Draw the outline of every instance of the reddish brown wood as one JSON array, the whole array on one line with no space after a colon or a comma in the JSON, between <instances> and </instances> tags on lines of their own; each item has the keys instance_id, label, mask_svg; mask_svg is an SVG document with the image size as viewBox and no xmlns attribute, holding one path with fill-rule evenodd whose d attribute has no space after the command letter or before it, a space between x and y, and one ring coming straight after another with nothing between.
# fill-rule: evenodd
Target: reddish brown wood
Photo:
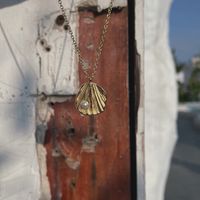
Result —
<instances>
[{"instance_id":1,"label":"reddish brown wood","mask_svg":"<svg viewBox=\"0 0 200 200\"><path fill-rule=\"evenodd\" d=\"M128 72L127 17L127 10L123 9L122 11L113 13L111 23L107 37L96 79L96 82L103 86L108 95L107 107L105 112L93 118L81 116L74 107L74 97L69 98L65 103L56 103L53 107L55 113L48 125L45 146L47 150L47 158L48 174L51 190L53 200L61 199L66 200L130 200L130 157L129 134L129 118L128 85ZM80 11L80 29L79 27L81 49L83 56L93 62L94 54L94 48L96 47L102 26L104 21L105 15L97 15L88 11ZM80 70L80 82L85 81ZM55 149L60 152L56 156ZM96 148L92 148L96 145Z\"/></svg>"}]
</instances>

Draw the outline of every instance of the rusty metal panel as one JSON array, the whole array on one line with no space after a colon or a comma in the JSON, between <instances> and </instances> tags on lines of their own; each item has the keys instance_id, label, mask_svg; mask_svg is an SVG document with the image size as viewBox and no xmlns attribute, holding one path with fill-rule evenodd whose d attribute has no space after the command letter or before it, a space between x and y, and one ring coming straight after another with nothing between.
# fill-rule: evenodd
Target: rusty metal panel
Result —
<instances>
[{"instance_id":1,"label":"rusty metal panel","mask_svg":"<svg viewBox=\"0 0 200 200\"><path fill-rule=\"evenodd\" d=\"M108 98L107 107L105 112L95 117L82 117L74 107L74 96L69 97L64 103L56 103L51 105L54 111L54 115L49 122L45 140L45 147L47 151L47 172L50 184L52 199L73 200L117 200L130 200L130 159L129 124L128 68L128 35L127 8L113 12L112 18L99 68L97 73L96 82L103 86L108 94ZM79 32L79 41L81 50L84 57L93 63L95 49L105 17L104 13L99 14L95 12L84 10L80 11ZM80 82L85 81L80 70Z\"/></svg>"}]
</instances>

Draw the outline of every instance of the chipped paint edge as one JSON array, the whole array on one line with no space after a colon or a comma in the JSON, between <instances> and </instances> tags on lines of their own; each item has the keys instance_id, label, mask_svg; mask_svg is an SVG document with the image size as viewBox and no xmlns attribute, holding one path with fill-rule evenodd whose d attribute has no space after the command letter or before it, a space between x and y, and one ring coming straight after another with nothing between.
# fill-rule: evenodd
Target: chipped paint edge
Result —
<instances>
[{"instance_id":1,"label":"chipped paint edge","mask_svg":"<svg viewBox=\"0 0 200 200\"><path fill-rule=\"evenodd\" d=\"M136 146L137 152L137 199L140 200L144 200L146 199L145 190L145 152L144 147L145 149L144 138L145 137L144 130L144 125L145 121L144 116L144 93L145 95L144 86L144 0L136 0L135 3L135 12L136 20L135 18L136 42L136 48L138 53L140 57L140 99L138 112L138 116L137 127L138 127L136 137L137 142Z\"/></svg>"}]
</instances>

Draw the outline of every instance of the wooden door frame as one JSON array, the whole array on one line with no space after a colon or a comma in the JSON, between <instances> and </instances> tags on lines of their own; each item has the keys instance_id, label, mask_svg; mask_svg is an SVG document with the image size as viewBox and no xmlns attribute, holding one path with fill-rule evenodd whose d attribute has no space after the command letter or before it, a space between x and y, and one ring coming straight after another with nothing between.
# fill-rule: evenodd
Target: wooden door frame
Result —
<instances>
[{"instance_id":1,"label":"wooden door frame","mask_svg":"<svg viewBox=\"0 0 200 200\"><path fill-rule=\"evenodd\" d=\"M130 145L131 171L131 198L132 200L136 200L137 198L137 172L136 165L137 167L136 156L136 122L137 124L136 116L137 118L136 108L135 91L135 66L136 54L135 45L136 47L135 38L135 12L133 12L135 9L135 2L132 0L128 0L128 25L129 29L128 31L129 35L128 39L129 45L129 53L128 51L129 59L129 73L128 71L129 79L129 108L130 138Z\"/></svg>"},{"instance_id":2,"label":"wooden door frame","mask_svg":"<svg viewBox=\"0 0 200 200\"><path fill-rule=\"evenodd\" d=\"M144 15L143 8L144 10L144 1L138 0L128 0L128 35L129 33L128 41L129 53L128 51L129 58L128 62L129 62L128 72L129 78L129 115L130 137L130 141L131 175L131 199L136 200L145 200L145 176L144 141L144 95L144 91L142 87L144 86L144 80L143 62L144 52L143 46L144 42L144 29L143 25ZM140 33L143 37L137 38Z\"/></svg>"},{"instance_id":3,"label":"wooden door frame","mask_svg":"<svg viewBox=\"0 0 200 200\"><path fill-rule=\"evenodd\" d=\"M79 173L79 177L84 174L90 176L89 171L93 173L90 179L84 178L89 181L85 186L85 188L92 188L92 185L98 186L96 183L96 172L99 170L95 168L102 165L96 165L95 156L87 154L86 149L82 152L83 145L82 138L86 138L86 134L89 129L83 124L89 124L85 120L88 118L81 119L78 112L74 108L73 98L72 101L65 102L61 104L59 103L52 105L54 111L54 115L49 123L45 143L47 151L48 175L51 183L55 182L62 187L60 187L62 191L66 191L66 187L69 189L67 195L73 198L78 199L84 193L84 199L94 199L93 197L97 195L97 190L94 190L94 192L85 194L84 190L80 187L83 181L76 182ZM117 87L117 90L113 90L114 94L110 95L110 100L115 99L119 94L126 99L126 104L121 111L125 114L122 121L119 117L111 115L116 120L112 120L116 123L117 120L120 127L116 126L117 134L122 132L126 133L126 137L122 138L119 134L119 142L116 143L116 147L119 148L122 156L116 159L117 166L112 169L113 177L119 172L116 180L109 185L112 187L102 187L102 191L109 191L113 188L119 192L111 195L115 195L118 199L120 194L125 199L131 199L131 195L130 184L131 180L130 169L130 155L129 127L129 112L128 107L129 101L128 72L129 74L128 63L128 29L127 8L121 11L117 8L113 14L114 15L119 15L119 18L113 18L112 26L119 28L120 31L115 34L117 38L113 44L117 44L118 46L107 45L107 52L114 48L118 49L118 54L122 49L122 56L118 66L124 66L124 69L117 74L116 78L111 81L109 76L102 77L100 82L104 81L108 90L119 83L121 87ZM84 8L79 15L79 30L81 33L93 28L99 32L98 25L103 19L103 15L98 15L96 19L96 23L88 24L84 24L84 19L90 19L94 15L90 15L92 11ZM107 141L111 141L106 133L110 128L109 124L105 131L104 129L100 130L100 126L94 126L92 120L92 129L97 129L105 135L104 139L107 135ZM74 143L69 143L68 134L68 130L71 130L71 126L76 132L74 140L73 138ZM89 42L85 35L80 35L79 40L81 45L84 47ZM59 188L51 184L51 190L54 198L60 194ZM59 149L61 156L53 158L52 153L54 149ZM124 98L120 98L116 104L110 105L117 109L116 105L121 105L125 102ZM117 70L112 67L107 70L108 75L110 75ZM105 122L106 117L102 115L96 123ZM80 158L79 157L80 152L85 159L82 159L81 168L79 169ZM101 143L108 146L107 151L112 152L112 146L107 145L109 143ZM69 178L67 182L62 180L63 175ZM87 55L88 51L85 48L81 51ZM117 40L124 34L124 40ZM125 142L118 147L118 144L123 141ZM75 165L71 166L72 158ZM95 37L89 38L94 42ZM101 178L104 182L104 173ZM80 80L82 80L82 75L80 72ZM67 164L67 170L66 165L67 160L71 160ZM76 187L76 193L72 192ZM100 199L103 199L103 192ZM65 127L67 122L67 132ZM56 134L56 138L51 136ZM103 151L99 151L101 156ZM55 175L59 173L59 178ZM136 187L131 189L136 191ZM111 37L112 32L109 32L110 36ZM94 150L90 151L95 153L95 148ZM108 62L106 66L110 66ZM76 121L76 125L72 122ZM110 126L114 126L112 122ZM123 173L127 171L127 175ZM114 64L117 61L113 60ZM64 109L68 110L66 113ZM86 172L83 170L89 170L90 170ZM103 70L103 66L102 68L99 70Z\"/></svg>"}]
</instances>

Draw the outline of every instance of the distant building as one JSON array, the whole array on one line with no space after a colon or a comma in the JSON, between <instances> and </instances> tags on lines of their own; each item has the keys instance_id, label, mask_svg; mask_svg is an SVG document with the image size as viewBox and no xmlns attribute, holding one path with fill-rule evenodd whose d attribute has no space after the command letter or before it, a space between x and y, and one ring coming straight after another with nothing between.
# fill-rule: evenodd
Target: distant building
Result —
<instances>
[{"instance_id":1,"label":"distant building","mask_svg":"<svg viewBox=\"0 0 200 200\"><path fill-rule=\"evenodd\" d=\"M184 67L184 71L185 83L184 81L185 86L187 86L190 78L193 70L194 68L193 69L193 65L194 64L190 63L188 64Z\"/></svg>"},{"instance_id":2,"label":"distant building","mask_svg":"<svg viewBox=\"0 0 200 200\"><path fill-rule=\"evenodd\" d=\"M190 62L191 63L183 64L183 66L182 70L177 73L177 81L185 87L187 87L189 80L191 76L192 72L194 68L193 69L193 64Z\"/></svg>"},{"instance_id":3,"label":"distant building","mask_svg":"<svg viewBox=\"0 0 200 200\"><path fill-rule=\"evenodd\" d=\"M188 84L190 78L194 69L199 68L200 70L200 55L195 55L197 56L192 57L191 61L188 63L184 64L183 68L182 69L178 74L177 72L177 81L182 84L186 87Z\"/></svg>"},{"instance_id":4,"label":"distant building","mask_svg":"<svg viewBox=\"0 0 200 200\"><path fill-rule=\"evenodd\" d=\"M185 82L185 75L184 71L179 71L181 72L177 73L177 81L182 84L186 83Z\"/></svg>"},{"instance_id":5,"label":"distant building","mask_svg":"<svg viewBox=\"0 0 200 200\"><path fill-rule=\"evenodd\" d=\"M200 69L200 55L196 55L198 56L194 56L191 61L192 61L192 66L195 67L199 67Z\"/></svg>"}]
</instances>

